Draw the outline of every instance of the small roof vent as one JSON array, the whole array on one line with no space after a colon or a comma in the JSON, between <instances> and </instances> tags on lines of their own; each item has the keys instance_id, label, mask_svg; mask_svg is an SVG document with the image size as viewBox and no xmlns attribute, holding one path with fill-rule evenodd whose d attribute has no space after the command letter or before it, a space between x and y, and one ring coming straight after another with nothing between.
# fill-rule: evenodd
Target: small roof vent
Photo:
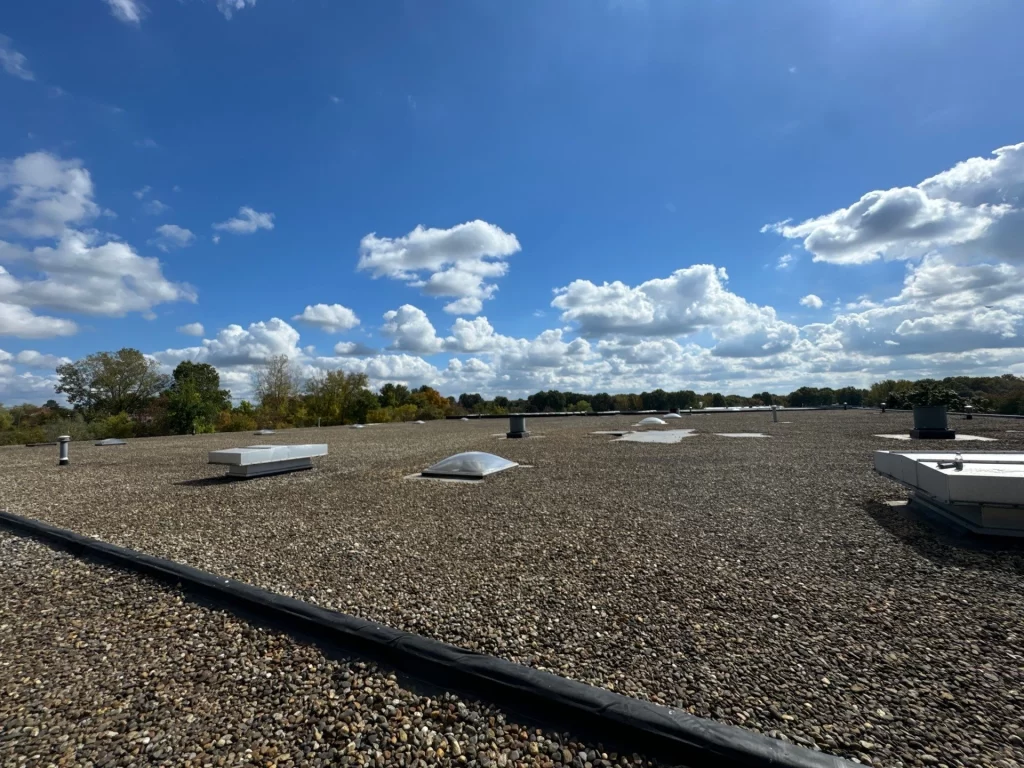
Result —
<instances>
[{"instance_id":1,"label":"small roof vent","mask_svg":"<svg viewBox=\"0 0 1024 768\"><path fill-rule=\"evenodd\" d=\"M416 424L421 425L425 424L425 421L421 420L417 420L412 423Z\"/></svg>"},{"instance_id":2,"label":"small roof vent","mask_svg":"<svg viewBox=\"0 0 1024 768\"><path fill-rule=\"evenodd\" d=\"M356 429L360 429L364 428L364 425L362 424L354 424L350 427Z\"/></svg>"},{"instance_id":3,"label":"small roof vent","mask_svg":"<svg viewBox=\"0 0 1024 768\"><path fill-rule=\"evenodd\" d=\"M456 454L434 464L423 471L421 476L428 477L467 479L482 479L486 476L518 466L517 463L487 452L473 451Z\"/></svg>"},{"instance_id":4,"label":"small roof vent","mask_svg":"<svg viewBox=\"0 0 1024 768\"><path fill-rule=\"evenodd\" d=\"M126 441L122 439L112 438L108 438L93 443L97 446L112 446L127 445Z\"/></svg>"},{"instance_id":5,"label":"small roof vent","mask_svg":"<svg viewBox=\"0 0 1024 768\"><path fill-rule=\"evenodd\" d=\"M667 423L660 418L651 416L643 419L638 422L639 425L663 425Z\"/></svg>"}]
</instances>

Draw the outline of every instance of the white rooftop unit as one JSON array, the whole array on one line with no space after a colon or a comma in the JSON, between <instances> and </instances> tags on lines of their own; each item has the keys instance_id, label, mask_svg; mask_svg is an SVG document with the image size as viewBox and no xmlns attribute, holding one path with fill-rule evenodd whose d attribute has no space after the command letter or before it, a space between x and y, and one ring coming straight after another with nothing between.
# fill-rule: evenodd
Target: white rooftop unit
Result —
<instances>
[{"instance_id":1,"label":"white rooftop unit","mask_svg":"<svg viewBox=\"0 0 1024 768\"><path fill-rule=\"evenodd\" d=\"M874 457L875 470L911 489L913 502L975 533L1006 536L1024 536L1024 453L962 452L905 453L876 450Z\"/></svg>"},{"instance_id":2,"label":"white rooftop unit","mask_svg":"<svg viewBox=\"0 0 1024 768\"><path fill-rule=\"evenodd\" d=\"M297 445L258 445L208 452L208 463L228 465L227 477L247 478L313 468L312 458L327 455L329 447L325 444L301 444Z\"/></svg>"},{"instance_id":3,"label":"white rooftop unit","mask_svg":"<svg viewBox=\"0 0 1024 768\"><path fill-rule=\"evenodd\" d=\"M664 419L677 419L682 418L680 414L676 413L669 413L664 415Z\"/></svg>"}]
</instances>

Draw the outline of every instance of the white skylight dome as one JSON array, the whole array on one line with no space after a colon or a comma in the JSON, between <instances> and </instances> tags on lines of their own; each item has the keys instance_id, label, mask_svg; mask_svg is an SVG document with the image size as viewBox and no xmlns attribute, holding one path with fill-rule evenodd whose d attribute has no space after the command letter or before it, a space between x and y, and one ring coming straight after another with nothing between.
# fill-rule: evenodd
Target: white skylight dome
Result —
<instances>
[{"instance_id":1,"label":"white skylight dome","mask_svg":"<svg viewBox=\"0 0 1024 768\"><path fill-rule=\"evenodd\" d=\"M682 418L680 414L676 413L667 413L669 414L665 414L664 419L677 419Z\"/></svg>"},{"instance_id":2,"label":"white skylight dome","mask_svg":"<svg viewBox=\"0 0 1024 768\"><path fill-rule=\"evenodd\" d=\"M416 424L421 425L425 424L425 421L421 420L417 420L412 423Z\"/></svg>"},{"instance_id":3,"label":"white skylight dome","mask_svg":"<svg viewBox=\"0 0 1024 768\"><path fill-rule=\"evenodd\" d=\"M638 422L639 425L647 425L651 426L656 425L664 425L667 423L660 418L651 416L643 419Z\"/></svg>"},{"instance_id":4,"label":"white skylight dome","mask_svg":"<svg viewBox=\"0 0 1024 768\"><path fill-rule=\"evenodd\" d=\"M441 460L423 471L421 476L428 477L452 478L461 479L481 479L489 475L518 466L517 463L487 452L473 451L456 454Z\"/></svg>"}]
</instances>

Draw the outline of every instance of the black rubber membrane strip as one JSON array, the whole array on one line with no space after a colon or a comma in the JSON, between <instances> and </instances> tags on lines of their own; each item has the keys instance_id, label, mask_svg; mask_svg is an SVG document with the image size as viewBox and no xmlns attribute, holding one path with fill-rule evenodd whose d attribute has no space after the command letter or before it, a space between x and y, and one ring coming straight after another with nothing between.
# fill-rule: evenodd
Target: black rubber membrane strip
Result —
<instances>
[{"instance_id":1,"label":"black rubber membrane strip","mask_svg":"<svg viewBox=\"0 0 1024 768\"><path fill-rule=\"evenodd\" d=\"M35 520L0 510L0 525L15 533L33 537L79 556L94 558L175 585L231 609L258 616L287 631L297 631L318 641L363 653L438 687L465 692L476 698L523 712L555 729L567 722L646 755L691 766L723 766L805 768L852 768L853 763L734 726L730 726L511 662L330 610L171 561L117 546Z\"/></svg>"}]
</instances>

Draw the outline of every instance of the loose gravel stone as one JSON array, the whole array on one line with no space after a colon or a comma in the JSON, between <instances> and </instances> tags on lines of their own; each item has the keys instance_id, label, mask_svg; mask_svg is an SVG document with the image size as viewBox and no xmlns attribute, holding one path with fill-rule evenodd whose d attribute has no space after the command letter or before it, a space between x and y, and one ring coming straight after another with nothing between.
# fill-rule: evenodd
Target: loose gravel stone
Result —
<instances>
[{"instance_id":1,"label":"loose gravel stone","mask_svg":"<svg viewBox=\"0 0 1024 768\"><path fill-rule=\"evenodd\" d=\"M549 765L536 759L519 762L522 751L543 741L564 745L565 752L602 752L601 745L584 744L570 734L530 729L511 721L497 708L447 694L429 697L410 691L392 674L371 663L325 657L317 648L185 599L180 593L136 575L72 558L30 540L0 535L0 765L11 768L27 766L334 766L511 765ZM594 766L654 765L637 754L604 753ZM475 760L466 761L459 743L471 745Z\"/></svg>"},{"instance_id":2,"label":"loose gravel stone","mask_svg":"<svg viewBox=\"0 0 1024 768\"><path fill-rule=\"evenodd\" d=\"M949 442L906 443L873 436L910 430L908 413L788 412L783 425L764 413L685 416L673 423L699 432L677 444L622 443L590 432L628 428L636 417L533 419L528 427L545 439L503 440L495 437L502 422L481 421L282 431L268 439L276 443L327 442L331 451L312 472L229 483L205 463L206 451L246 444L244 436L220 435L135 440L116 454L73 443L70 468L57 469L54 456L21 448L1 448L0 497L11 511L239 579L277 592L791 741L876 765L923 765L930 754L950 766L1023 766L1024 750L1011 736L1024 734L1024 556L1020 547L973 547L880 502L907 497L904 490L872 472L872 450L951 449ZM466 450L488 450L527 466L469 484L402 479L449 455ZM1006 421L977 419L952 423L962 431L998 439L978 450L1024 450L1024 434L1009 433ZM715 433L763 432L767 440L731 440ZM562 762L561 744L537 755Z\"/></svg>"}]
</instances>

